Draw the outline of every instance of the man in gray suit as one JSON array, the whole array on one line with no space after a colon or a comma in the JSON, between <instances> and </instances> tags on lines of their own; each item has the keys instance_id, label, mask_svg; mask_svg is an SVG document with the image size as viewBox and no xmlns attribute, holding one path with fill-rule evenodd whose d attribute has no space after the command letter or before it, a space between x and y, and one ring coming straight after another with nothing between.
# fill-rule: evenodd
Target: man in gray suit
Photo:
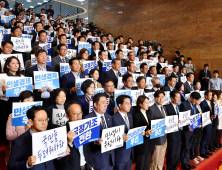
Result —
<instances>
[{"instance_id":1,"label":"man in gray suit","mask_svg":"<svg viewBox=\"0 0 222 170\"><path fill-rule=\"evenodd\" d=\"M60 72L60 63L69 63L69 59L66 57L67 53L67 46L64 44L60 44L57 46L57 50L58 54L57 56L52 58L52 66L59 74Z\"/></svg>"},{"instance_id":2,"label":"man in gray suit","mask_svg":"<svg viewBox=\"0 0 222 170\"><path fill-rule=\"evenodd\" d=\"M162 170L163 168L164 161L166 149L167 147L167 135L164 135L164 136L157 138L154 139L154 149L151 161L150 170ZM163 107L165 93L163 91L159 90L157 90L154 94L154 99L155 101L154 105L150 107L150 110L153 114L153 119L161 119L166 117L167 116L167 112L164 106Z\"/></svg>"}]
</instances>

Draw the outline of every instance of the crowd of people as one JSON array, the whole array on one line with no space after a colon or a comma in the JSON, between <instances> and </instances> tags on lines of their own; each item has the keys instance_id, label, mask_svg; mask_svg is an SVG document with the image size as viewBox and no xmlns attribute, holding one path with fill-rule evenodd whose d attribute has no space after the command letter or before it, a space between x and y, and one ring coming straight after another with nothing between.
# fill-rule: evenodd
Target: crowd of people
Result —
<instances>
[{"instance_id":1,"label":"crowd of people","mask_svg":"<svg viewBox=\"0 0 222 170\"><path fill-rule=\"evenodd\" d=\"M4 146L5 160L8 170L34 169L107 170L131 170L134 161L136 170L162 170L166 159L166 170L176 170L181 161L181 168L185 170L196 169L195 165L212 155L221 147L222 125L221 111L216 115L216 107L222 107L222 80L218 78L219 72L215 69L212 76L207 62L199 73L199 77L193 77L196 70L191 58L185 60L185 56L176 50L171 64L168 59L164 57L164 52L160 44L152 43L147 44L141 38L135 43L132 37L126 38L121 35L115 38L110 33L106 33L92 23L84 24L82 18L74 20L63 21L60 15L54 21L52 17L54 13L51 7L46 12L43 8L39 17L32 10L28 12L20 8L16 19L12 19L10 24L3 24L4 28L12 30L9 39L1 41L1 54L11 54L4 63L0 77L0 89L1 125L0 139ZM73 142L76 134L69 126L69 122L76 121L97 116L101 120L100 135L104 129L121 125L125 125L123 140L125 142L130 139L127 135L128 131L136 127L146 126L143 134L143 143L128 149L124 146L101 154L102 138L95 142L87 143L77 149ZM59 127L59 125L52 122L53 109L64 109L68 121L65 125L67 129L67 153L53 160L35 165L37 156L32 154L32 134ZM60 73L60 63L67 63L72 70L59 78L61 88L53 89L47 88L37 89L32 85L33 92L26 90L21 92L18 97L6 97L7 86L6 81L7 77L30 77L34 78L34 72L48 71ZM176 132L170 133L154 139L150 139L152 132L151 120L162 119L168 116L176 115L189 110L191 115L202 114L209 111L211 123L205 126L200 125L197 129L191 130L190 125L178 128ZM22 53L15 50L11 37L21 38L24 31L24 27L33 25L35 31L32 34L32 50L28 52L22 52L26 70L21 70L21 62L14 54ZM28 110L26 114L29 121L25 126L12 126L12 106L14 102L32 102L34 101L42 101L42 106L34 106ZM123 94L115 98L114 91L119 90L140 90L142 95L139 95L136 101L136 106L132 106L131 96ZM47 43L47 36L53 37L51 58L52 67L47 64L47 52L39 45ZM90 70L89 74L85 74L85 68L83 62L96 60L98 67ZM66 44L67 39L71 39L70 49L76 50L78 54L72 58L67 57L68 46ZM84 81L81 86L82 96L77 95L78 88L75 81L82 78L91 78ZM92 45L91 53L87 48L78 49L80 43L87 43ZM104 61L111 60L111 69L103 71ZM30 54L34 54L37 64L32 67ZM164 103L166 92L169 92L170 102ZM94 93L97 88L104 88L104 93ZM147 97L151 92L155 103L148 103L151 99ZM126 67L128 71L123 74L119 73L122 67ZM165 75L165 83L163 83L157 75ZM94 111L89 112L90 102L93 102ZM110 55L115 49L115 57ZM122 87L118 88L119 83L123 83ZM107 105L107 98L110 99ZM10 16L10 11L6 12ZM36 22L36 18L41 20ZM109 110L106 114L107 106ZM127 50L127 54L123 53Z\"/></svg>"}]
</instances>

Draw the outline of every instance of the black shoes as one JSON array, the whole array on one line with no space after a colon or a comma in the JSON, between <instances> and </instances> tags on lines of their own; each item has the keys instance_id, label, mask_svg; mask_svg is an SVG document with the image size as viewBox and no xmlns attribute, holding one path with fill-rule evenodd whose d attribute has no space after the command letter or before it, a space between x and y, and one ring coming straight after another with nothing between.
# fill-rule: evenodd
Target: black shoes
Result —
<instances>
[{"instance_id":1,"label":"black shoes","mask_svg":"<svg viewBox=\"0 0 222 170\"><path fill-rule=\"evenodd\" d=\"M200 156L204 158L210 158L205 154L201 154Z\"/></svg>"},{"instance_id":2,"label":"black shoes","mask_svg":"<svg viewBox=\"0 0 222 170\"><path fill-rule=\"evenodd\" d=\"M209 156L210 156L214 155L208 152L204 153Z\"/></svg>"},{"instance_id":3,"label":"black shoes","mask_svg":"<svg viewBox=\"0 0 222 170\"><path fill-rule=\"evenodd\" d=\"M191 169L196 169L196 166L190 164L187 166Z\"/></svg>"},{"instance_id":4,"label":"black shoes","mask_svg":"<svg viewBox=\"0 0 222 170\"><path fill-rule=\"evenodd\" d=\"M183 166L181 165L182 170L190 170L190 167L188 166Z\"/></svg>"}]
</instances>

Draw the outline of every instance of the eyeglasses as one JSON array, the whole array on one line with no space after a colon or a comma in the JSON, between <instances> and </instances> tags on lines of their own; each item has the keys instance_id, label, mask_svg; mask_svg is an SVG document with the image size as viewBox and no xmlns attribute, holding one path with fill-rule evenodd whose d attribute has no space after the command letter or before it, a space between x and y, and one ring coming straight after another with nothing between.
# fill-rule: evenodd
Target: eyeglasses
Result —
<instances>
[{"instance_id":1,"label":"eyeglasses","mask_svg":"<svg viewBox=\"0 0 222 170\"><path fill-rule=\"evenodd\" d=\"M74 116L78 116L83 114L83 112L78 112L80 113L73 113Z\"/></svg>"},{"instance_id":2,"label":"eyeglasses","mask_svg":"<svg viewBox=\"0 0 222 170\"><path fill-rule=\"evenodd\" d=\"M113 85L108 85L110 86L105 86L109 88L114 87L114 85Z\"/></svg>"},{"instance_id":3,"label":"eyeglasses","mask_svg":"<svg viewBox=\"0 0 222 170\"><path fill-rule=\"evenodd\" d=\"M36 120L37 121L40 123L47 122L49 121L49 118L45 119ZM35 120L34 120L34 121L35 121Z\"/></svg>"}]
</instances>

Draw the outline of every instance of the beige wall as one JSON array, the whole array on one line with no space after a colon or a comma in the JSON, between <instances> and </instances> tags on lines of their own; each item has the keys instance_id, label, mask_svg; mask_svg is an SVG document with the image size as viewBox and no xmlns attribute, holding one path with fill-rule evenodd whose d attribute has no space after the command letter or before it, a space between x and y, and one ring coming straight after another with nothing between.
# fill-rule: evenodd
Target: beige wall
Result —
<instances>
[{"instance_id":1,"label":"beige wall","mask_svg":"<svg viewBox=\"0 0 222 170\"><path fill-rule=\"evenodd\" d=\"M137 39L150 40L157 40L157 42L161 43L164 50L163 54L169 61L171 63L175 51L178 50L185 56L185 61L188 57L192 58L197 70L195 77L197 77L200 69L202 69L204 64L207 63L211 66L209 68L211 72L216 69L221 72L220 77L222 77L222 46L222 0L146 0L89 0L88 8L89 10L89 22L92 21L105 30L105 33L111 32L114 38L120 35L124 36L125 40L129 37L134 38L134 45L137 45Z\"/></svg>"}]
</instances>

